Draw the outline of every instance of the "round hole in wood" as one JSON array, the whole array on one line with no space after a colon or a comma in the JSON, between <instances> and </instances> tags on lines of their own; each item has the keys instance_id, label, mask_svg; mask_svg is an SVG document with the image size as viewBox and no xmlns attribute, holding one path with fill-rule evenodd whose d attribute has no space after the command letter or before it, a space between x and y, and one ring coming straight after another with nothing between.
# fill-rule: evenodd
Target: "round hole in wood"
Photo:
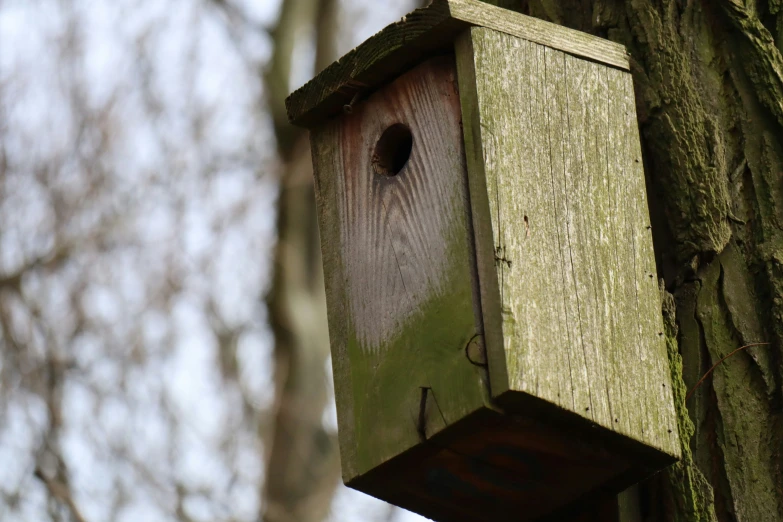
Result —
<instances>
[{"instance_id":1,"label":"round hole in wood","mask_svg":"<svg viewBox=\"0 0 783 522\"><path fill-rule=\"evenodd\" d=\"M392 125L385 130L376 144L372 159L373 170L378 174L386 176L395 176L402 170L408 161L411 153L413 138L410 129L403 124L398 123Z\"/></svg>"}]
</instances>

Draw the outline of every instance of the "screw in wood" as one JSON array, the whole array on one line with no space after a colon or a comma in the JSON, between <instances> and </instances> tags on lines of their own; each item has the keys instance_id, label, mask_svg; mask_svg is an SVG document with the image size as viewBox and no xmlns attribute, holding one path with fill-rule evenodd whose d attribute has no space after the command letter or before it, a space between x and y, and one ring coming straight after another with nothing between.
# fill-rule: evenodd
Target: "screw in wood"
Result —
<instances>
[{"instance_id":1,"label":"screw in wood","mask_svg":"<svg viewBox=\"0 0 783 522\"><path fill-rule=\"evenodd\" d=\"M361 91L356 91L356 92L349 103L344 105L343 107L343 111L347 114L352 114L353 112L353 105L355 104L359 97Z\"/></svg>"}]
</instances>

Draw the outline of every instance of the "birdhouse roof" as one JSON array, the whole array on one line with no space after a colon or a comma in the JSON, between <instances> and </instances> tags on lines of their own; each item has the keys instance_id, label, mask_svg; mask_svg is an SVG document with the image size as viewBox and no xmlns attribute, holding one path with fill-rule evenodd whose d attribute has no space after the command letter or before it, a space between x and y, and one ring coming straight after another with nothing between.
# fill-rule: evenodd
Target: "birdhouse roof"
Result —
<instances>
[{"instance_id":1,"label":"birdhouse roof","mask_svg":"<svg viewBox=\"0 0 783 522\"><path fill-rule=\"evenodd\" d=\"M388 26L327 67L313 79L292 93L285 102L289 120L296 125L309 128L339 112L357 96L362 96L433 55L452 51L454 39L465 29L474 26L481 26L566 52L590 60L629 71L628 55L624 46L607 40L494 6L478 0L435 0L431 5L413 11L399 21Z\"/></svg>"}]
</instances>

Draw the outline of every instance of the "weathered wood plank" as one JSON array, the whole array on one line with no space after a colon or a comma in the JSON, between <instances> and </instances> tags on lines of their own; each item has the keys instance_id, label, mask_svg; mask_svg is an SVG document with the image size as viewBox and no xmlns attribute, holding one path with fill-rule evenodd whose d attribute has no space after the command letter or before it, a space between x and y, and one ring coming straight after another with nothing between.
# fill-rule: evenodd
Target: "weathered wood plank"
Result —
<instances>
[{"instance_id":1,"label":"weathered wood plank","mask_svg":"<svg viewBox=\"0 0 783 522\"><path fill-rule=\"evenodd\" d=\"M509 285L509 291L517 292L522 285L528 293L549 292L552 298L545 306L528 308L519 315L512 303L504 303L505 316L513 317L515 322L524 328L526 347L519 351L517 368L510 368L509 373L514 376L512 383L529 373L528 386L535 386L536 393L558 403L572 405L572 392L562 389L561 379L535 364L547 347L538 342L537 333L529 326L533 324L547 324L544 334L557 345L567 346L567 333L565 326L565 286L560 273L549 269L547 253L557 248L557 235L555 222L540 221L537 217L553 211L555 202L552 197L551 156L548 152L537 147L533 140L523 140L524 155L517 158L523 169L519 174L530 180L531 190L526 198L515 198L514 205L519 205L514 215L522 214L523 230L515 230L519 237L510 237L510 250L515 251L522 249L528 253L531 264L529 271L513 265L516 285ZM518 54L524 54L529 65L525 83L520 86L522 95L527 94L529 101L523 105L523 111L519 120L525 135L543 134L547 132L546 121L547 108L542 79L545 72L545 49L527 41ZM507 74L513 71L515 59L522 59L522 56L509 56L504 64ZM560 350L559 355L563 364L567 364L567 354ZM507 349L513 349L513 337L506 341ZM515 99L508 99L509 105L514 107ZM536 277L533 270L546 275Z\"/></svg>"},{"instance_id":2,"label":"weathered wood plank","mask_svg":"<svg viewBox=\"0 0 783 522\"><path fill-rule=\"evenodd\" d=\"M602 142L607 166L607 175L605 181L608 218L605 222L605 232L609 240L607 251L603 260L607 262L608 288L608 299L611 304L608 320L611 326L610 337L613 349L609 353L611 381L608 386L611 402L611 417L618 432L631 436L641 431L635 412L639 412L642 398L634 394L625 395L623 380L638 381L638 365L636 357L636 344L627 326L630 320L627 306L616 306L628 301L631 281L628 276L628 267L633 263L630 250L625 247L624 216L619 213L625 198L623 193L627 167L624 145L624 97L620 95L623 91L618 82L621 76L604 70L599 73L599 80L607 85L608 98L605 103L607 107L607 119L604 132L598 135L597 142Z\"/></svg>"},{"instance_id":3,"label":"weathered wood plank","mask_svg":"<svg viewBox=\"0 0 783 522\"><path fill-rule=\"evenodd\" d=\"M484 163L484 149L492 144L482 135L479 110L480 101L476 91L476 64L472 30L467 30L455 40L455 49L458 83L459 87L467 172L474 174L468 176L470 200L476 260L476 274L479 281L479 299L482 316L483 334L485 350L487 345L502 346L503 342L502 329L500 288L495 267L495 250L497 227L493 227L491 219L477 219L476 216L489 216L494 214L489 202L496 199L497 192L495 184L488 181L488 171ZM495 357L486 357L492 388L508 389L508 374L505 360Z\"/></svg>"},{"instance_id":4,"label":"weathered wood plank","mask_svg":"<svg viewBox=\"0 0 783 522\"><path fill-rule=\"evenodd\" d=\"M471 196L492 394L513 411L515 393L531 395L676 457L672 398L663 395L670 381L662 339L649 333L661 321L659 298L649 275L655 269L646 213L643 173L628 152L632 140L638 150L638 137L631 128L635 119L629 73L569 56L565 53L486 28L474 28L456 44ZM480 257L491 250L495 263L491 269ZM496 287L500 299L487 296Z\"/></svg>"},{"instance_id":5,"label":"weathered wood plank","mask_svg":"<svg viewBox=\"0 0 783 522\"><path fill-rule=\"evenodd\" d=\"M472 275L474 260L469 224L466 173L460 123L460 111L453 57L441 57L425 62L370 97L349 116L328 122L312 131L312 138L328 305L344 477L347 483L426 439L483 406L482 369L470 363L465 354L466 346L480 333L474 313ZM388 129L403 124L410 132L410 158L396 166L383 155L398 151L392 142L384 150L376 147ZM379 167L399 168L395 176Z\"/></svg>"},{"instance_id":6,"label":"weathered wood plank","mask_svg":"<svg viewBox=\"0 0 783 522\"><path fill-rule=\"evenodd\" d=\"M329 332L336 404L342 405L337 409L340 455L344 480L358 475L354 413L354 403L352 399L352 380L351 362L348 349L349 327L342 315L346 305L344 278L345 269L339 248L334 247L340 240L340 221L334 217L340 214L338 199L333 196L345 187L344 177L332 174L342 170L343 159L339 142L340 136L338 127L332 121L312 130L310 135L314 172L315 191L321 246Z\"/></svg>"},{"instance_id":7,"label":"weathered wood plank","mask_svg":"<svg viewBox=\"0 0 783 522\"><path fill-rule=\"evenodd\" d=\"M646 372L647 379L646 383L647 397L660 404L674 404L670 379L664 377L669 373L667 350L663 334L664 330L663 320L660 313L661 303L656 271L649 211L647 199L639 130L636 118L633 83L630 74L623 74L622 78L625 109L624 119L626 127L626 163L630 166L631 174L628 178L632 183L629 187L629 214L633 223L632 238L635 259L639 329L639 342L641 350L641 364L655 370ZM673 409L650 409L650 444L668 453L679 455L680 448L677 434L676 415Z\"/></svg>"},{"instance_id":8,"label":"weathered wood plank","mask_svg":"<svg viewBox=\"0 0 783 522\"><path fill-rule=\"evenodd\" d=\"M484 27L555 49L583 58L625 70L629 70L628 54L624 46L586 33L569 29L565 27L494 6L475 0L448 0L451 16L472 26Z\"/></svg>"},{"instance_id":9,"label":"weathered wood plank","mask_svg":"<svg viewBox=\"0 0 783 522\"><path fill-rule=\"evenodd\" d=\"M648 400L648 378L649 368L645 364L643 358L644 346L640 334L640 321L645 319L639 317L637 267L641 260L637 259L633 244L634 236L634 227L641 224L635 223L635 214L631 200L637 180L633 178L637 173L630 163L639 158L632 158L629 153L630 139L628 132L630 124L627 119L627 106L624 84L625 77L607 70L608 81L613 95L610 101L611 121L616 130L617 141L609 143L608 147L613 147L617 154L618 175L612 178L616 188L616 222L618 244L616 250L620 259L618 267L621 283L619 289L623 305L622 320L617 324L623 331L625 346L633 348L625 352L624 368L631 386L624 389L624 395L629 395L629 387L634 393L627 398L630 407L632 433L647 433L651 435L650 414L644 403Z\"/></svg>"},{"instance_id":10,"label":"weathered wood plank","mask_svg":"<svg viewBox=\"0 0 783 522\"><path fill-rule=\"evenodd\" d=\"M435 0L430 6L413 11L400 21L387 27L329 66L315 78L293 93L286 101L289 119L296 125L311 127L339 111L358 94L362 95L377 88L408 68L437 53L450 51L457 35L469 26L483 26L588 59L626 70L630 67L624 46L554 24L506 10L475 0Z\"/></svg>"},{"instance_id":11,"label":"weathered wood plank","mask_svg":"<svg viewBox=\"0 0 783 522\"><path fill-rule=\"evenodd\" d=\"M602 182L606 175L606 166L597 143L595 128L605 128L607 91L598 79L602 66L564 54L565 63L567 122L568 132L563 142L567 144L566 171L570 210L568 218L569 246L578 291L576 295L578 310L579 329L587 379L592 384L589 388L589 404L582 405L591 418L604 425L611 422L607 387L602 388L599 383L607 383L606 372L608 368L602 348L603 339L611 336L606 324L609 303L605 299L602 289L605 278L605 260L602 254L607 250L601 237L603 213L608 206L602 190Z\"/></svg>"},{"instance_id":12,"label":"weathered wood plank","mask_svg":"<svg viewBox=\"0 0 783 522\"><path fill-rule=\"evenodd\" d=\"M547 104L546 123L547 130L538 146L549 152L551 160L550 171L555 209L554 214L549 216L536 216L537 220L552 219L555 224L557 237L557 251L551 253L548 260L553 270L559 271L564 283L565 325L568 333L565 346L555 347L556 352L566 352L565 361L558 361L558 367L568 369L556 372L561 382L561 389L571 391L572 403L568 409L590 417L589 402L590 387L585 368L582 333L579 322L579 297L585 290L578 285L577 273L582 267L574 264L573 238L574 222L572 200L578 195L569 193L566 158L571 144L567 141L568 123L566 118L565 55L553 49L545 48L545 73L540 79L544 87L544 95ZM519 189L516 184L509 187L510 193L505 196L510 199ZM543 296L524 296L535 304ZM549 362L543 366L551 366L551 358L537 361L539 365Z\"/></svg>"}]
</instances>

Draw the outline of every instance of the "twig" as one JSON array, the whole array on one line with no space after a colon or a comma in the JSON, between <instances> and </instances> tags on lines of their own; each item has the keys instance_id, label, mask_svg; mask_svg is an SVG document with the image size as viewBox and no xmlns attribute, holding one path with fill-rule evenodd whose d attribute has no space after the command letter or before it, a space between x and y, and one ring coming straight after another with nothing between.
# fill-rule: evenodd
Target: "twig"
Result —
<instances>
[{"instance_id":1,"label":"twig","mask_svg":"<svg viewBox=\"0 0 783 522\"><path fill-rule=\"evenodd\" d=\"M82 515L71 495L68 487L63 484L48 477L46 475L40 468L36 468L34 473L35 477L42 481L51 495L55 498L65 503L69 509L74 519L78 522L86 522L86 519Z\"/></svg>"},{"instance_id":2,"label":"twig","mask_svg":"<svg viewBox=\"0 0 783 522\"><path fill-rule=\"evenodd\" d=\"M687 394L685 400L686 402L704 381L713 371L718 366L724 361L739 352L750 347L766 345L771 344L768 342L761 342L757 343L752 343L741 347L736 349L727 355L722 358L709 369L699 380Z\"/></svg>"}]
</instances>

